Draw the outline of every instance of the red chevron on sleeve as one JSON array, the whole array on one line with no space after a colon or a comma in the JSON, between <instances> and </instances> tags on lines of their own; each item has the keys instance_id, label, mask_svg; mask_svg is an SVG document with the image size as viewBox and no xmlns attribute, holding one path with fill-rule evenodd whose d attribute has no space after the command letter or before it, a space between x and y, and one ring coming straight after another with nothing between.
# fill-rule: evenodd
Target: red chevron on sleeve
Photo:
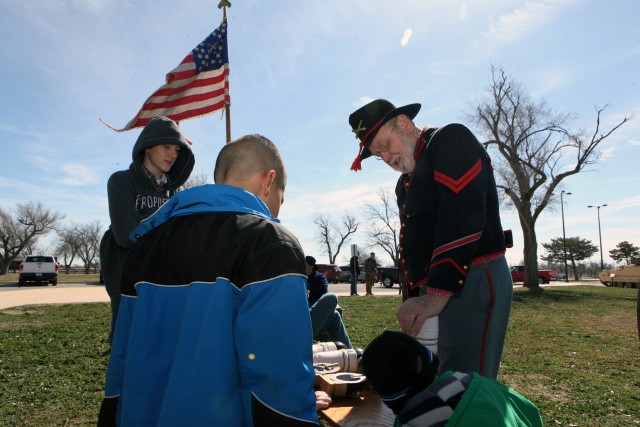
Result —
<instances>
[{"instance_id":1,"label":"red chevron on sleeve","mask_svg":"<svg viewBox=\"0 0 640 427\"><path fill-rule=\"evenodd\" d=\"M434 172L434 177L435 181L444 185L450 189L456 194L463 190L463 189L481 173L482 169L482 163L480 158L464 175L457 180L446 175L440 172Z\"/></svg>"},{"instance_id":2,"label":"red chevron on sleeve","mask_svg":"<svg viewBox=\"0 0 640 427\"><path fill-rule=\"evenodd\" d=\"M455 268L465 277L467 276L467 271L466 271L460 267L460 266L456 261L451 258L444 258L442 259L437 261L431 264L430 268L433 269L435 266L446 263L453 264L451 265Z\"/></svg>"},{"instance_id":3,"label":"red chevron on sleeve","mask_svg":"<svg viewBox=\"0 0 640 427\"><path fill-rule=\"evenodd\" d=\"M480 239L482 232L479 232L459 239L448 243L437 248L434 251L432 255L432 259L441 253L467 244L476 241Z\"/></svg>"}]
</instances>

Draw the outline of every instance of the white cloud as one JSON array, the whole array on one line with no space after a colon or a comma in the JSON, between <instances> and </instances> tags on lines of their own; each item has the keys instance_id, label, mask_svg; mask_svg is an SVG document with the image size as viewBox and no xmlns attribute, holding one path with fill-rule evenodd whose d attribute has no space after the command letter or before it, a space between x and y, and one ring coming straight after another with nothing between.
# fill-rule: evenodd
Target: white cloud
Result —
<instances>
[{"instance_id":1,"label":"white cloud","mask_svg":"<svg viewBox=\"0 0 640 427\"><path fill-rule=\"evenodd\" d=\"M408 44L411 37L413 33L413 31L411 28L407 28L404 33L401 43L402 46L406 46Z\"/></svg>"},{"instance_id":2,"label":"white cloud","mask_svg":"<svg viewBox=\"0 0 640 427\"><path fill-rule=\"evenodd\" d=\"M601 157L602 159L606 159L611 158L615 156L615 152L618 150L618 147L610 147L601 151Z\"/></svg>"},{"instance_id":3,"label":"white cloud","mask_svg":"<svg viewBox=\"0 0 640 427\"><path fill-rule=\"evenodd\" d=\"M526 35L535 31L554 20L557 13L561 12L567 4L573 3L573 0L559 1L553 1L547 0L541 2L527 1L522 8L516 9L510 13L499 16L489 27L488 31L482 33L482 41L485 46L487 42L495 44L501 44L505 43L510 44L516 42Z\"/></svg>"},{"instance_id":4,"label":"white cloud","mask_svg":"<svg viewBox=\"0 0 640 427\"><path fill-rule=\"evenodd\" d=\"M541 1L525 1L524 6L502 15L495 19L489 16L490 22L488 29L480 34L468 47L465 54L458 54L453 58L434 62L431 66L431 71L435 73L446 74L453 68L461 64L484 62L488 57L492 57L497 50L515 44L528 35L533 33L548 24L554 21L559 14L580 0L543 0Z\"/></svg>"},{"instance_id":5,"label":"white cloud","mask_svg":"<svg viewBox=\"0 0 640 427\"><path fill-rule=\"evenodd\" d=\"M535 92L532 91L531 95L535 98L541 97L565 86L566 84L571 82L574 77L574 73L569 70L547 67L547 68L537 70L535 76L537 84L531 86L536 87Z\"/></svg>"},{"instance_id":6,"label":"white cloud","mask_svg":"<svg viewBox=\"0 0 640 427\"><path fill-rule=\"evenodd\" d=\"M64 164L61 169L68 175L59 181L62 184L76 186L86 185L95 183L100 179L97 173L87 166L82 164L72 162Z\"/></svg>"},{"instance_id":7,"label":"white cloud","mask_svg":"<svg viewBox=\"0 0 640 427\"><path fill-rule=\"evenodd\" d=\"M30 129L19 128L10 124L0 123L0 131L2 131L14 135L29 136L34 138L39 139L43 137L43 133L33 131Z\"/></svg>"},{"instance_id":8,"label":"white cloud","mask_svg":"<svg viewBox=\"0 0 640 427\"><path fill-rule=\"evenodd\" d=\"M0 176L0 187L22 190L34 190L36 187L23 181L16 180L11 178Z\"/></svg>"},{"instance_id":9,"label":"white cloud","mask_svg":"<svg viewBox=\"0 0 640 427\"><path fill-rule=\"evenodd\" d=\"M464 22L467 18L468 13L466 5L464 3L460 5L459 14L459 22Z\"/></svg>"},{"instance_id":10,"label":"white cloud","mask_svg":"<svg viewBox=\"0 0 640 427\"><path fill-rule=\"evenodd\" d=\"M356 107L360 107L365 105L373 101L375 99L368 96L363 96L359 98L357 98L359 99L352 104Z\"/></svg>"}]
</instances>

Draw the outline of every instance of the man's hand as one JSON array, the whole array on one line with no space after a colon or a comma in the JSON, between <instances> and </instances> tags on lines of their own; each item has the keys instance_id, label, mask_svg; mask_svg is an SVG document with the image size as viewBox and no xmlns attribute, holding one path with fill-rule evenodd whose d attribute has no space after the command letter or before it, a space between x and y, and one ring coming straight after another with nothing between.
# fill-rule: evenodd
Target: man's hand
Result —
<instances>
[{"instance_id":1,"label":"man's hand","mask_svg":"<svg viewBox=\"0 0 640 427\"><path fill-rule=\"evenodd\" d=\"M412 336L416 336L419 332L424 322L427 318L439 315L446 305L450 297L441 295L430 294L426 294L421 296L407 299L398 310L397 315L397 319L400 325L402 331Z\"/></svg>"},{"instance_id":2,"label":"man's hand","mask_svg":"<svg viewBox=\"0 0 640 427\"><path fill-rule=\"evenodd\" d=\"M325 392L323 391L315 391L316 399L316 410L326 409L330 404L332 401L331 397Z\"/></svg>"}]
</instances>

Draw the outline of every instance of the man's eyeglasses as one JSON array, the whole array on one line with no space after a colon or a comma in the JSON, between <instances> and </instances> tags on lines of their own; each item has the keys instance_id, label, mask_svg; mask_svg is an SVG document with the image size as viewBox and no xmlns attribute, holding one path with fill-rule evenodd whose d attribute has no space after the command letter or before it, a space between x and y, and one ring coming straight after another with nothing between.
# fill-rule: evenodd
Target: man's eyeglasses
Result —
<instances>
[{"instance_id":1,"label":"man's eyeglasses","mask_svg":"<svg viewBox=\"0 0 640 427\"><path fill-rule=\"evenodd\" d=\"M379 141L385 141L384 144L380 143L375 147L370 146L369 150L378 160L382 160L382 157L384 153L388 152L391 142L390 137L395 127L395 121L389 125L389 131L385 140L380 137Z\"/></svg>"}]
</instances>

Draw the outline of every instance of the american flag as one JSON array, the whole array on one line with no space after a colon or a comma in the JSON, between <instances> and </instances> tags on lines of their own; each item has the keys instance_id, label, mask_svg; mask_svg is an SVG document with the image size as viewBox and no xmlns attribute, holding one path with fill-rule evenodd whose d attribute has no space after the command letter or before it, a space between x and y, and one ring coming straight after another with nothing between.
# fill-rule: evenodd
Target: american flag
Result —
<instances>
[{"instance_id":1,"label":"american flag","mask_svg":"<svg viewBox=\"0 0 640 427\"><path fill-rule=\"evenodd\" d=\"M212 113L222 109L226 103L230 103L229 88L229 71L227 41L227 24L225 19L221 25L185 57L181 63L166 75L166 84L162 86L148 98L136 116L124 127L122 131L144 126L153 118L159 116L166 116L177 122L181 120L200 116Z\"/></svg>"}]
</instances>

